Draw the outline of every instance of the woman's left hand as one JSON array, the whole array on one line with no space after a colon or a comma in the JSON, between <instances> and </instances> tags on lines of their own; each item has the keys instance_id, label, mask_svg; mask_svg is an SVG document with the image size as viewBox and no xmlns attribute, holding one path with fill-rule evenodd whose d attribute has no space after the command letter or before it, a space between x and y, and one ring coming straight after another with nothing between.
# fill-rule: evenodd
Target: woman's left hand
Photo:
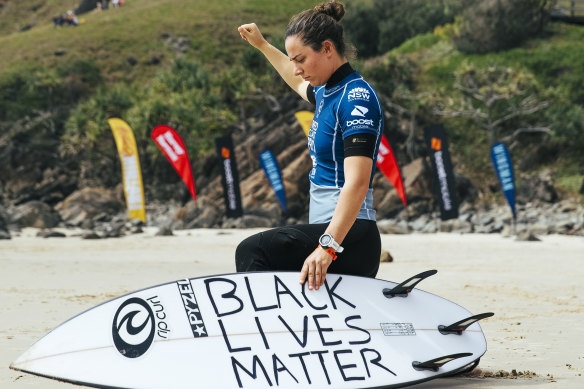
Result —
<instances>
[{"instance_id":1,"label":"woman's left hand","mask_svg":"<svg viewBox=\"0 0 584 389\"><path fill-rule=\"evenodd\" d=\"M329 267L333 259L331 255L320 247L317 247L306 259L302 268L299 281L301 285L307 280L309 290L315 289L318 290L324 283L328 267Z\"/></svg>"}]
</instances>

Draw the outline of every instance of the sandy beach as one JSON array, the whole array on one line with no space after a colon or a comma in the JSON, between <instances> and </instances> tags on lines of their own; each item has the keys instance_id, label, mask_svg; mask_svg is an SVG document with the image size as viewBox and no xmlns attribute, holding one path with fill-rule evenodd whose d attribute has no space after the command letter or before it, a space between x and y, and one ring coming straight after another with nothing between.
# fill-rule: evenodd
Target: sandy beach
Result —
<instances>
[{"instance_id":1,"label":"sandy beach","mask_svg":"<svg viewBox=\"0 0 584 389\"><path fill-rule=\"evenodd\" d=\"M584 291L584 238L553 235L541 237L541 242L521 242L495 234L486 235L472 234L382 235L383 249L390 252L395 261L381 265L377 278L398 282L422 271L436 268L439 273L420 284L420 288L458 303L473 313L494 312L495 316L480 323L487 339L488 350L474 374L453 378L439 379L415 386L419 388L516 388L526 386L538 388L584 388L584 302L582 298ZM0 388L72 389L73 385L10 370L9 364L47 332L71 317L106 300L139 289L184 278L234 272L234 251L239 241L258 230L192 230L176 231L175 236L155 237L153 229L146 229L145 233L116 239L85 241L78 236L44 239L36 237L36 230L26 229L12 240L0 241ZM67 230L67 235L75 235L75 231Z\"/></svg>"}]
</instances>

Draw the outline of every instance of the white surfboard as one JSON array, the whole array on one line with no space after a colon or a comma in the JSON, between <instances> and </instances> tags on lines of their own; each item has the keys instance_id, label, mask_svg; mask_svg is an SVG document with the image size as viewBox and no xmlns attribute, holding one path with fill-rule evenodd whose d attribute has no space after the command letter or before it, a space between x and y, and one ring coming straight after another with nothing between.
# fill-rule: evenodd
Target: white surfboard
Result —
<instances>
[{"instance_id":1,"label":"white surfboard","mask_svg":"<svg viewBox=\"0 0 584 389\"><path fill-rule=\"evenodd\" d=\"M450 301L418 289L411 290L423 277L413 278L404 284L353 276L328 274L325 285L317 291L309 291L298 284L298 272L263 272L230 274L181 280L149 288L116 298L86 311L60 325L42 338L12 363L12 369L73 383L106 388L224 389L233 388L388 388L405 386L458 372L477 361L486 351L486 340L478 323L472 319L464 323L456 323L473 315L467 310Z\"/></svg>"}]
</instances>

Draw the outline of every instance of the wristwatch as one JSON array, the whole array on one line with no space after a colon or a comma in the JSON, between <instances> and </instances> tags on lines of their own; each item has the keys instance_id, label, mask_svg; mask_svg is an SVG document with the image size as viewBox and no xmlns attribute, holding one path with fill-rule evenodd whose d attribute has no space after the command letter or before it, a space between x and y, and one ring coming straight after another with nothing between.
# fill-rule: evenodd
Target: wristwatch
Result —
<instances>
[{"instance_id":1,"label":"wristwatch","mask_svg":"<svg viewBox=\"0 0 584 389\"><path fill-rule=\"evenodd\" d=\"M337 243L331 235L327 233L322 234L319 239L319 244L321 245L323 249L332 248L336 253L340 253L345 249L338 243Z\"/></svg>"}]
</instances>

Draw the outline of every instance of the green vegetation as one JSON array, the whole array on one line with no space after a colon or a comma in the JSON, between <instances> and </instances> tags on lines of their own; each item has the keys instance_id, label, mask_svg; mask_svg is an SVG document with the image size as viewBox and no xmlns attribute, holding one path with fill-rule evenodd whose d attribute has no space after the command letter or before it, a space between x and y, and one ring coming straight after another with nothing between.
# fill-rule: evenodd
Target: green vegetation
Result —
<instances>
[{"instance_id":1,"label":"green vegetation","mask_svg":"<svg viewBox=\"0 0 584 389\"><path fill-rule=\"evenodd\" d=\"M159 124L171 125L183 136L193 159L210 152L214 136L233 130L242 108L249 113L255 103L249 96L260 90L279 96L287 89L261 55L238 37L237 25L255 21L273 44L283 49L283 31L291 15L315 5L318 1L226 0L211 2L200 0L128 0L123 8L79 15L81 26L53 28L52 17L75 6L77 1L37 0L0 1L0 147L13 139L25 145L14 153L13 164L27 164L40 154L57 155L69 161L83 159L78 174L86 182L114 185L118 178L105 174L105 166L118 163L107 118L116 116L125 119L134 129L140 151L144 174L162 178L167 171L158 171L160 154L149 138L150 129ZM463 0L347 0L346 32L362 58L354 63L363 74L374 82L393 118L387 121L387 131L407 145L395 149L402 164L424 153L421 143L423 126L440 120L446 124L457 171L469 177L484 193L498 186L488 157L491 140L506 141L519 173L554 167L558 184L567 194L575 194L584 178L584 56L584 26L547 22L539 11L546 8L546 0L505 1L481 1L481 7L467 8L477 3ZM503 118L528 106L528 102L541 105L540 109L499 122L490 133L477 117L452 113L469 107L493 118ZM481 94L498 93L503 96L496 105L487 106L467 92L472 82L479 82ZM501 13L486 12L494 3L508 7L535 7L532 13L509 8L496 9ZM488 29L508 23L503 36ZM551 130L516 132L522 128ZM504 40L511 32L518 39ZM504 17L506 13L527 19ZM513 41L513 47L499 45Z\"/></svg>"}]
</instances>

